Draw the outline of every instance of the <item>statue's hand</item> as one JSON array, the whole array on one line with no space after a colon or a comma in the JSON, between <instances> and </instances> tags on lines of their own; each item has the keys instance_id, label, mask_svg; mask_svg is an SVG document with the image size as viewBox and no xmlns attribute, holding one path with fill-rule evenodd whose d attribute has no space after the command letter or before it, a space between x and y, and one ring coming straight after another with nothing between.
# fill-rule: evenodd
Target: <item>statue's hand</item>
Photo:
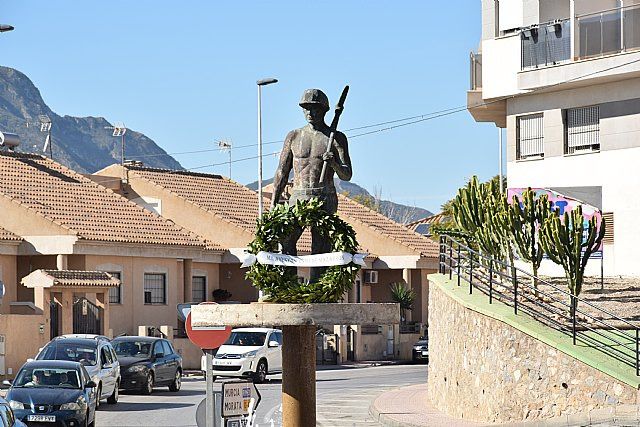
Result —
<instances>
[{"instance_id":1,"label":"statue's hand","mask_svg":"<svg viewBox=\"0 0 640 427\"><path fill-rule=\"evenodd\" d=\"M325 152L322 157L324 162L325 161L331 163L334 159L334 153L332 152Z\"/></svg>"}]
</instances>

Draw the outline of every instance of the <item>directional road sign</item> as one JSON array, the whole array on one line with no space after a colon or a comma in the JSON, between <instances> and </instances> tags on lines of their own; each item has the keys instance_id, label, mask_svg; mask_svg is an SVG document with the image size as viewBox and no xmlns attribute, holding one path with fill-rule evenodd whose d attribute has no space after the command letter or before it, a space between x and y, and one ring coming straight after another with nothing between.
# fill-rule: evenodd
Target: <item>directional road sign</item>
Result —
<instances>
[{"instance_id":1,"label":"directional road sign","mask_svg":"<svg viewBox=\"0 0 640 427\"><path fill-rule=\"evenodd\" d=\"M222 414L223 418L237 417L239 416L252 415L261 400L261 396L253 382L249 381L237 381L233 382L226 382L222 384Z\"/></svg>"}]
</instances>

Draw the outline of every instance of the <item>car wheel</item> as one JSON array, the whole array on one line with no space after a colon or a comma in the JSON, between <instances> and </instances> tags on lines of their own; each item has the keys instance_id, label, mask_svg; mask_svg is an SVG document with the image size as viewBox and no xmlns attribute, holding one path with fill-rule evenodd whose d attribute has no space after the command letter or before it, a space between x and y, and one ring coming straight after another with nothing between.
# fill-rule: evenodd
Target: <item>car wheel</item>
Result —
<instances>
[{"instance_id":1,"label":"car wheel","mask_svg":"<svg viewBox=\"0 0 640 427\"><path fill-rule=\"evenodd\" d=\"M268 370L267 369L267 364L265 360L260 360L256 369L256 371L254 375L254 382L258 384L264 383L265 382Z\"/></svg>"},{"instance_id":2,"label":"car wheel","mask_svg":"<svg viewBox=\"0 0 640 427\"><path fill-rule=\"evenodd\" d=\"M149 372L147 376L146 383L143 387L142 391L144 395L149 395L153 392L154 378L153 373Z\"/></svg>"},{"instance_id":3,"label":"car wheel","mask_svg":"<svg viewBox=\"0 0 640 427\"><path fill-rule=\"evenodd\" d=\"M97 389L95 409L97 410L99 407L102 394L102 389L100 384ZM87 424L88 422L88 417L87 419Z\"/></svg>"},{"instance_id":4,"label":"car wheel","mask_svg":"<svg viewBox=\"0 0 640 427\"><path fill-rule=\"evenodd\" d=\"M113 393L112 394L107 400L107 403L111 404L115 404L118 402L119 394L119 382L116 382Z\"/></svg>"},{"instance_id":5,"label":"car wheel","mask_svg":"<svg viewBox=\"0 0 640 427\"><path fill-rule=\"evenodd\" d=\"M181 371L178 369L176 372L173 382L169 385L169 390L172 392L177 392L180 390L181 386Z\"/></svg>"}]
</instances>

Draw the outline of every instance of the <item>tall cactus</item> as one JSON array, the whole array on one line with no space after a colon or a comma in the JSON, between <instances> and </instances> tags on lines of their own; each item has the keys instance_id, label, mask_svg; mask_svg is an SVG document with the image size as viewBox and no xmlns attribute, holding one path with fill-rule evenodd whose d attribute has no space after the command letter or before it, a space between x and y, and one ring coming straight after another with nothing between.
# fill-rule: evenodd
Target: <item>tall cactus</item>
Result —
<instances>
[{"instance_id":1,"label":"tall cactus","mask_svg":"<svg viewBox=\"0 0 640 427\"><path fill-rule=\"evenodd\" d=\"M531 264L533 273L533 281L534 291L537 296L538 282L538 272L543 256L544 251L540 239L540 229L551 213L551 206L547 194L536 198L535 193L530 187L523 192L520 199L514 195L512 203L508 208L508 214L510 219L512 238L520 258Z\"/></svg>"},{"instance_id":2,"label":"tall cactus","mask_svg":"<svg viewBox=\"0 0 640 427\"><path fill-rule=\"evenodd\" d=\"M562 266L565 272L571 297L571 314L574 316L576 299L582 289L585 268L590 257L599 248L605 233L606 225L603 218L599 227L594 216L585 224L581 204L570 212L566 212L562 221L558 210L554 211L545 221L541 229L540 238L544 250L552 261Z\"/></svg>"}]
</instances>

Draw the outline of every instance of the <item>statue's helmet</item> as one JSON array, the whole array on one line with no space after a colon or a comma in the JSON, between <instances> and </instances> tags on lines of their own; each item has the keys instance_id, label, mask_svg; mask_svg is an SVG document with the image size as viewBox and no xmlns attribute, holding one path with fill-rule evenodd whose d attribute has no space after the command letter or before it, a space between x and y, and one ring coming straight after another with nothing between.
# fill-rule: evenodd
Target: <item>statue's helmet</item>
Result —
<instances>
[{"instance_id":1,"label":"statue's helmet","mask_svg":"<svg viewBox=\"0 0 640 427\"><path fill-rule=\"evenodd\" d=\"M327 111L330 109L328 97L327 98L326 94L319 89L308 89L304 91L299 104L302 107L309 104L319 104Z\"/></svg>"}]
</instances>

